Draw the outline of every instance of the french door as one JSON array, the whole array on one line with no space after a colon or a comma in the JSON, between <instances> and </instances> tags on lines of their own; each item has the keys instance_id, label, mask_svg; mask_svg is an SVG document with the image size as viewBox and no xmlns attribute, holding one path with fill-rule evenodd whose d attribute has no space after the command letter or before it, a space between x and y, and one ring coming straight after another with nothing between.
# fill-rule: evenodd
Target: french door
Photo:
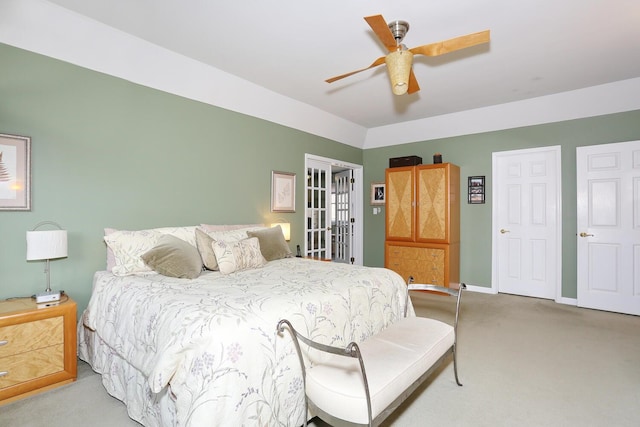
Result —
<instances>
[{"instance_id":1,"label":"french door","mask_svg":"<svg viewBox=\"0 0 640 427\"><path fill-rule=\"evenodd\" d=\"M363 172L362 165L355 164L309 154L305 154L306 187L305 196L305 225L304 256L314 258L363 265L363 186L362 182Z\"/></svg>"},{"instance_id":2,"label":"french door","mask_svg":"<svg viewBox=\"0 0 640 427\"><path fill-rule=\"evenodd\" d=\"M331 200L331 165L324 162L311 160L307 160L307 186L306 209L307 224L306 231L305 252L306 256L319 259L332 259L331 235L331 220L330 216Z\"/></svg>"},{"instance_id":3,"label":"french door","mask_svg":"<svg viewBox=\"0 0 640 427\"><path fill-rule=\"evenodd\" d=\"M353 235L354 235L354 219L352 215L352 196L354 183L352 170L349 169L335 174L333 178L334 184L334 189L332 195L332 220L334 233L332 237L333 241L333 260L337 262L346 263L353 263L354 259L351 252Z\"/></svg>"}]
</instances>

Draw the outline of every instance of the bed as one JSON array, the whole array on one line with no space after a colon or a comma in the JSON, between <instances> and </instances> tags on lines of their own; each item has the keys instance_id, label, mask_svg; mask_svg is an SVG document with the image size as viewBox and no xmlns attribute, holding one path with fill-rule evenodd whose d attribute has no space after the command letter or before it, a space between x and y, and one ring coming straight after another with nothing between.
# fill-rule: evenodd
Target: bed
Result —
<instances>
[{"instance_id":1,"label":"bed","mask_svg":"<svg viewBox=\"0 0 640 427\"><path fill-rule=\"evenodd\" d=\"M99 372L107 392L125 403L130 417L146 426L210 426L219 425L300 426L310 415L304 413L302 379L295 349L288 334L276 335L276 325L281 318L287 318L298 328L316 340L339 346L352 341L362 341L400 319L403 315L406 285L400 276L390 270L312 260L279 255L263 257L261 265L224 272L222 262L215 271L206 269L193 278L175 277L161 273L138 261L140 254L149 252L167 234L166 230L145 235L146 243L130 245L130 253L137 266L123 275L122 253L115 253L116 262L95 273L91 298L78 323L79 357ZM214 247L238 245L248 240L246 228L239 232L233 231L240 240L234 242L229 233L208 232ZM192 238L193 230L182 227L177 236L198 249L197 237ZM201 246L197 252L206 266L206 254Z\"/></svg>"}]
</instances>

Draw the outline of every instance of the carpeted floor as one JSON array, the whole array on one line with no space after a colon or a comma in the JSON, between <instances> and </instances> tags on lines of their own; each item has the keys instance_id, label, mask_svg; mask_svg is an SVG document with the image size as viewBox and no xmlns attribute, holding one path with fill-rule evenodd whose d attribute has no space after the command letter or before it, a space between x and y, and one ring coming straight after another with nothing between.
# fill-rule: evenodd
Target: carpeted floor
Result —
<instances>
[{"instance_id":1,"label":"carpeted floor","mask_svg":"<svg viewBox=\"0 0 640 427\"><path fill-rule=\"evenodd\" d=\"M448 362L385 422L385 426L403 427L424 426L500 426L535 427L542 426L619 427L640 425L640 317L577 308L549 301L501 294L494 295L466 292L463 299L459 331L459 372L463 387L455 385L452 363ZM99 378L85 363L80 362L78 382L0 407L0 426L48 426L52 427L103 426L115 427L140 426L127 417L125 405L105 393ZM437 318L448 322L452 320L453 300L417 293L413 299L418 315ZM320 420L311 425L326 427Z\"/></svg>"}]
</instances>

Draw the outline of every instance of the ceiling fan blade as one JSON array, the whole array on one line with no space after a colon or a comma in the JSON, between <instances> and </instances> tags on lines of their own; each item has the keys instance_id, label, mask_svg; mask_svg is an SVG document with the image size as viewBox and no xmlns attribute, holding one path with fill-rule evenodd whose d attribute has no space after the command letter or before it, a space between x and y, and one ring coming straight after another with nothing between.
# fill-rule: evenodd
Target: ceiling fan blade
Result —
<instances>
[{"instance_id":1,"label":"ceiling fan blade","mask_svg":"<svg viewBox=\"0 0 640 427\"><path fill-rule=\"evenodd\" d=\"M385 63L385 58L384 56L377 59L369 66L365 68L354 71L344 74L330 78L326 80L325 80L328 84L333 82L352 75L366 70L380 65Z\"/></svg>"},{"instance_id":2,"label":"ceiling fan blade","mask_svg":"<svg viewBox=\"0 0 640 427\"><path fill-rule=\"evenodd\" d=\"M420 90L420 87L414 74L413 69L410 71L407 94L411 94L414 93Z\"/></svg>"},{"instance_id":3,"label":"ceiling fan blade","mask_svg":"<svg viewBox=\"0 0 640 427\"><path fill-rule=\"evenodd\" d=\"M413 54L420 54L428 56L437 56L476 45L489 42L490 40L490 30L486 30L479 32L470 34L438 42L420 46L409 49Z\"/></svg>"},{"instance_id":4,"label":"ceiling fan blade","mask_svg":"<svg viewBox=\"0 0 640 427\"><path fill-rule=\"evenodd\" d=\"M384 19L381 15L376 15L370 16L364 18L371 28L388 50L389 52L397 50L397 44L395 39L392 33Z\"/></svg>"}]
</instances>

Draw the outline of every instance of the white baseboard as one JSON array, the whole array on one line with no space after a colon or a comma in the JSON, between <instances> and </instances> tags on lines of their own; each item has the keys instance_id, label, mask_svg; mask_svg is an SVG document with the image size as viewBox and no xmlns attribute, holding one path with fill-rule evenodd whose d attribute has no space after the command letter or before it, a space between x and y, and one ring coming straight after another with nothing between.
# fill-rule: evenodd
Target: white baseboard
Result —
<instances>
[{"instance_id":1,"label":"white baseboard","mask_svg":"<svg viewBox=\"0 0 640 427\"><path fill-rule=\"evenodd\" d=\"M562 297L558 299L557 298L556 302L562 304L577 306L577 299L573 298L570 298Z\"/></svg>"},{"instance_id":2,"label":"white baseboard","mask_svg":"<svg viewBox=\"0 0 640 427\"><path fill-rule=\"evenodd\" d=\"M487 294L499 294L494 288L477 285L466 284L467 288L467 291L482 293ZM573 298L560 297L560 298L555 300L556 303L568 305L577 306L577 299Z\"/></svg>"},{"instance_id":3,"label":"white baseboard","mask_svg":"<svg viewBox=\"0 0 640 427\"><path fill-rule=\"evenodd\" d=\"M492 294L498 294L495 290L490 287L485 287L483 286L466 284L467 288L468 291L481 293Z\"/></svg>"}]
</instances>

